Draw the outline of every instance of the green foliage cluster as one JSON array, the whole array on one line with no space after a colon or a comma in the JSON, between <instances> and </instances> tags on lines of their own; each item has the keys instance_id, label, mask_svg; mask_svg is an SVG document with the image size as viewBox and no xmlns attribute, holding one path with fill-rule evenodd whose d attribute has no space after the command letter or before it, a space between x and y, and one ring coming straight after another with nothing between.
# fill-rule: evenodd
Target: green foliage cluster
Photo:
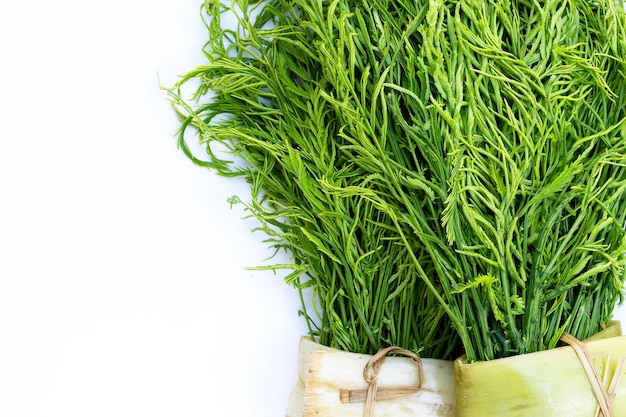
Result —
<instances>
[{"instance_id":1,"label":"green foliage cluster","mask_svg":"<svg viewBox=\"0 0 626 417\"><path fill-rule=\"evenodd\" d=\"M287 283L312 290L317 314L304 310L312 334L323 344L354 352L370 353L385 345L399 345L428 357L451 359L463 351L471 362L553 348L564 330L583 339L602 329L624 292L626 239L626 19L623 3L613 0L303 0L233 1L230 8L238 23L230 29L221 20L226 7L218 0L204 0L201 11L210 37L203 52L208 63L188 72L169 93L181 121L179 145L195 162L226 176L242 176L250 183L251 195L245 206L260 221L269 245L290 252L294 263L268 267L287 270ZM206 145L207 160L193 156L187 143L193 133ZM198 89L192 97L184 97L183 89L194 82Z\"/></svg>"}]
</instances>

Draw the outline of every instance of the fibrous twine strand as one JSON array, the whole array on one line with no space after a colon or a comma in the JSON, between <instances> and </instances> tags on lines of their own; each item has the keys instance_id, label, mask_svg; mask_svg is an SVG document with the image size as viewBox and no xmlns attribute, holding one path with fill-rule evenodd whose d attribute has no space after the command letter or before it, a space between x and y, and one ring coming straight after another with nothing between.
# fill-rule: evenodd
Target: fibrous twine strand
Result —
<instances>
[{"instance_id":1,"label":"fibrous twine strand","mask_svg":"<svg viewBox=\"0 0 626 417\"><path fill-rule=\"evenodd\" d=\"M626 358L621 358L618 362L612 378L609 384L607 392L609 396L609 401L612 403L616 396L617 387L626 366ZM603 385L606 386L608 382L608 378L610 371L610 367L611 357L609 354L606 360L606 364L604 368ZM594 417L601 417L601 410L598 405L594 414Z\"/></svg>"},{"instance_id":2,"label":"fibrous twine strand","mask_svg":"<svg viewBox=\"0 0 626 417\"><path fill-rule=\"evenodd\" d=\"M367 390L341 390L340 395L342 402L349 402L353 403L365 401L364 417L373 417L377 398L386 399L390 399L418 392L423 384L424 378L422 362L418 355L413 352L394 346L381 349L366 363L363 372L363 377L368 386ZM387 355L392 354L402 355L410 358L416 363L418 372L418 378L417 385L413 387L390 387L378 388L378 374Z\"/></svg>"},{"instance_id":3,"label":"fibrous twine strand","mask_svg":"<svg viewBox=\"0 0 626 417\"><path fill-rule=\"evenodd\" d=\"M593 364L591 356L585 345L576 338L568 333L563 333L560 340L566 343L572 347L577 355L589 380L597 400L598 406L595 415L597 417L615 417L614 411L612 405L616 389L624 369L624 359L620 360L608 390L606 389L603 381ZM606 367L610 366L607 359Z\"/></svg>"}]
</instances>

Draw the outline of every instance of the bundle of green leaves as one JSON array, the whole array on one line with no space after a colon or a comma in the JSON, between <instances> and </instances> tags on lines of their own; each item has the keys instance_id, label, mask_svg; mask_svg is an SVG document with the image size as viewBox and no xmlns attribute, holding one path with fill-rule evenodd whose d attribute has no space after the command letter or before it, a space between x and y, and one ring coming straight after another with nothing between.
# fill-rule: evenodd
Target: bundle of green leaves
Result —
<instances>
[{"instance_id":1,"label":"bundle of green leaves","mask_svg":"<svg viewBox=\"0 0 626 417\"><path fill-rule=\"evenodd\" d=\"M582 339L600 330L623 296L626 254L626 16L623 3L613 0L428 0L303 0L233 1L230 8L237 20L236 27L227 29L220 18L227 8L217 0L205 0L201 7L209 37L204 53L208 63L189 72L169 92L181 122L179 145L195 162L222 175L245 177L252 193L244 205L259 220L271 246L289 251L294 263L266 267L287 271L287 283L312 290L316 314L303 309L312 335L324 344L353 352L372 353L383 345L399 345L429 357L449 359L464 351L470 362L554 348L564 330ZM187 144L194 132L206 148L206 159L194 157ZM195 95L184 97L184 87L197 82Z\"/></svg>"}]
</instances>

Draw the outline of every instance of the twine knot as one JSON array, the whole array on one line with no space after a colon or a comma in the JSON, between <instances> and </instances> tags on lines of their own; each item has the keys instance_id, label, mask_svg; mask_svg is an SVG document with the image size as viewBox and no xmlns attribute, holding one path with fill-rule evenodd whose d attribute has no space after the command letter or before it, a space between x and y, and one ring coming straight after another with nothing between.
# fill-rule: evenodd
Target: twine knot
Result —
<instances>
[{"instance_id":1,"label":"twine knot","mask_svg":"<svg viewBox=\"0 0 626 417\"><path fill-rule=\"evenodd\" d=\"M374 355L370 359L365 366L363 372L364 381L368 384L368 388L364 390L340 390L340 399L342 403L354 403L365 402L364 417L372 417L374 414L374 408L377 400L387 400L416 393L421 389L424 379L422 362L418 355L411 351L394 346L381 349ZM387 355L392 354L402 355L411 358L416 364L418 372L418 378L417 385L412 387L378 387L378 374Z\"/></svg>"}]
</instances>

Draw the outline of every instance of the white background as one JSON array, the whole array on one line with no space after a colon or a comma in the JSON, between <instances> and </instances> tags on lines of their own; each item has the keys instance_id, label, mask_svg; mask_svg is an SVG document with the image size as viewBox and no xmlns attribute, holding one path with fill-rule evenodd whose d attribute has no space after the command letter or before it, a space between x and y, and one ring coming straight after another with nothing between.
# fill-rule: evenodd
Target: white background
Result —
<instances>
[{"instance_id":1,"label":"white background","mask_svg":"<svg viewBox=\"0 0 626 417\"><path fill-rule=\"evenodd\" d=\"M240 220L244 213L237 206L231 210L225 199L232 195L247 196L246 184L221 178L190 163L177 148L174 138L177 122L157 78L169 86L184 72L203 62L200 50L206 36L198 15L200 0L110 0L106 2L33 0L26 2L2 2L0 12L0 417L60 416L186 416L282 416L295 378L298 339L307 330L298 315L298 294L270 273L249 272L245 267L262 264L269 253L261 242L262 235L249 233L255 222ZM620 309L620 319L626 320L625 308Z\"/></svg>"}]
</instances>

